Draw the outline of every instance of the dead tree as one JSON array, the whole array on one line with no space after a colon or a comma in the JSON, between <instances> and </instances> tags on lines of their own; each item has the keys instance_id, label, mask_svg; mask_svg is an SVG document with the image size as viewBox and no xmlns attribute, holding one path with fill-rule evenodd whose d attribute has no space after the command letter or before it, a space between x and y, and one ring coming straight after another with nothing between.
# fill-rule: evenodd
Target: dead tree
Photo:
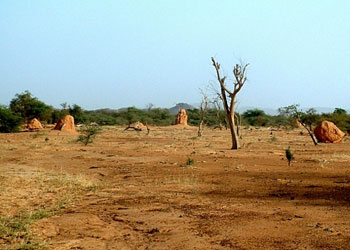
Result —
<instances>
[{"instance_id":1,"label":"dead tree","mask_svg":"<svg viewBox=\"0 0 350 250\"><path fill-rule=\"evenodd\" d=\"M215 129L219 128L221 131L223 127L221 116L221 107L219 102L220 96L219 97L214 99L212 102L213 105L215 110L216 116L216 121L218 125L217 125L213 128Z\"/></svg>"},{"instance_id":2,"label":"dead tree","mask_svg":"<svg viewBox=\"0 0 350 250\"><path fill-rule=\"evenodd\" d=\"M209 99L206 93L204 93L201 89L202 99L200 104L199 115L200 121L198 129L198 137L201 137L203 133L206 123L207 123L206 118L208 111Z\"/></svg>"},{"instance_id":3,"label":"dead tree","mask_svg":"<svg viewBox=\"0 0 350 250\"><path fill-rule=\"evenodd\" d=\"M124 131L131 129L136 130L134 131L141 132L143 130L140 126L140 123L138 122L136 123L127 125L129 126L125 128ZM147 130L147 135L149 135L150 131L150 130L147 123L146 124L145 126ZM144 126L143 124L142 126Z\"/></svg>"},{"instance_id":4,"label":"dead tree","mask_svg":"<svg viewBox=\"0 0 350 250\"><path fill-rule=\"evenodd\" d=\"M125 131L129 129L134 129L134 130L139 132L143 130L141 128L129 125L128 124L128 128L127 126L124 130Z\"/></svg>"},{"instance_id":5,"label":"dead tree","mask_svg":"<svg viewBox=\"0 0 350 250\"><path fill-rule=\"evenodd\" d=\"M217 79L220 85L220 90L221 88L220 94L223 104L229 125L232 139L232 150L236 150L240 148L239 139L237 133L237 129L235 121L235 106L236 102L235 100L238 93L244 85L247 79L246 74L246 70L249 64L236 64L233 70L234 79L233 84L233 90L228 89L225 82L226 80L226 76L222 77L220 71L220 64L216 62L212 56L211 60L216 71Z\"/></svg>"}]
</instances>

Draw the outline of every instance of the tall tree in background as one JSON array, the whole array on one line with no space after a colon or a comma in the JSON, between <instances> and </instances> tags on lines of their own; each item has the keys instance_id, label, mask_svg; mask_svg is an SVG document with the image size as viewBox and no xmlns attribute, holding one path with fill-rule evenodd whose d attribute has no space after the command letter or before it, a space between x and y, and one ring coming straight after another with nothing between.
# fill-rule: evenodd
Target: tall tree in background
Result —
<instances>
[{"instance_id":1,"label":"tall tree in background","mask_svg":"<svg viewBox=\"0 0 350 250\"><path fill-rule=\"evenodd\" d=\"M32 96L32 95L29 91L25 91L25 92L20 94L16 94L15 98L12 99L10 103L10 107L11 111L15 113L20 115L22 117L27 121L28 121L33 118L36 118L43 121L47 121L51 119L51 114L53 110L53 108L52 107L47 105L43 102Z\"/></svg>"},{"instance_id":2,"label":"tall tree in background","mask_svg":"<svg viewBox=\"0 0 350 250\"><path fill-rule=\"evenodd\" d=\"M77 104L73 104L72 106L69 105L68 107L69 113L72 117L73 116L76 123L84 123L86 119L85 118L83 109L78 105Z\"/></svg>"},{"instance_id":3,"label":"tall tree in background","mask_svg":"<svg viewBox=\"0 0 350 250\"><path fill-rule=\"evenodd\" d=\"M221 99L223 103L229 125L232 138L232 149L236 150L240 148L239 140L237 132L237 129L235 121L235 111L236 97L238 93L244 85L247 79L246 74L246 70L249 64L236 64L233 70L234 79L233 84L233 90L231 91L226 85L226 76L222 77L220 70L220 65L212 56L211 60L216 71L217 79L220 85L220 90Z\"/></svg>"}]
</instances>

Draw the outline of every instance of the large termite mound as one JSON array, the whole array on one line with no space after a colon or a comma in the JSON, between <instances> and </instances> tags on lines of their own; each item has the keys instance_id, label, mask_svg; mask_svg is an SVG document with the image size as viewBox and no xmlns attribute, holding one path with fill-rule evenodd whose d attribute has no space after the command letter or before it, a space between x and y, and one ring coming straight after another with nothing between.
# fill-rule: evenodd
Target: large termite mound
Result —
<instances>
[{"instance_id":1,"label":"large termite mound","mask_svg":"<svg viewBox=\"0 0 350 250\"><path fill-rule=\"evenodd\" d=\"M35 118L32 119L27 123L26 128L30 130L31 131L43 129L43 127L39 120Z\"/></svg>"},{"instance_id":2,"label":"large termite mound","mask_svg":"<svg viewBox=\"0 0 350 250\"><path fill-rule=\"evenodd\" d=\"M340 130L334 123L327 121L322 121L322 123L317 126L314 131L314 133L316 137L319 142L330 143L336 143L340 142L345 135L345 133Z\"/></svg>"},{"instance_id":3,"label":"large termite mound","mask_svg":"<svg viewBox=\"0 0 350 250\"><path fill-rule=\"evenodd\" d=\"M175 124L178 125L178 124L183 125L187 125L188 117L186 113L186 110L185 109L181 109L176 116L176 119Z\"/></svg>"},{"instance_id":4,"label":"large termite mound","mask_svg":"<svg viewBox=\"0 0 350 250\"><path fill-rule=\"evenodd\" d=\"M69 115L67 115L63 118L59 119L55 127L54 126L54 130L67 131L75 131L74 117Z\"/></svg>"}]
</instances>

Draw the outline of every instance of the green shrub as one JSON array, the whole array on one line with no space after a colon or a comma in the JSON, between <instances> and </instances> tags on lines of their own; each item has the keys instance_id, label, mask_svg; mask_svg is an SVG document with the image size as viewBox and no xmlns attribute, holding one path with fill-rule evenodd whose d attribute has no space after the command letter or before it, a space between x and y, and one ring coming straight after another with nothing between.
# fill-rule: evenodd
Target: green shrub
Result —
<instances>
[{"instance_id":1,"label":"green shrub","mask_svg":"<svg viewBox=\"0 0 350 250\"><path fill-rule=\"evenodd\" d=\"M285 150L287 161L288 159L288 166L290 166L292 161L293 160L295 159L293 154L290 149L290 147L287 147L289 148Z\"/></svg>"},{"instance_id":2,"label":"green shrub","mask_svg":"<svg viewBox=\"0 0 350 250\"><path fill-rule=\"evenodd\" d=\"M69 106L69 114L74 117L75 123L79 124L80 123L84 123L86 119L82 108L76 104L73 104L73 106Z\"/></svg>"},{"instance_id":3,"label":"green shrub","mask_svg":"<svg viewBox=\"0 0 350 250\"><path fill-rule=\"evenodd\" d=\"M192 158L188 157L186 161L186 166L190 166L195 164L195 160Z\"/></svg>"},{"instance_id":4,"label":"green shrub","mask_svg":"<svg viewBox=\"0 0 350 250\"><path fill-rule=\"evenodd\" d=\"M19 131L19 126L24 123L24 120L18 115L14 113L9 109L4 106L0 106L0 132L2 133L6 133L15 132Z\"/></svg>"},{"instance_id":5,"label":"green shrub","mask_svg":"<svg viewBox=\"0 0 350 250\"><path fill-rule=\"evenodd\" d=\"M278 139L274 136L273 136L270 138L271 142L276 142L277 140Z\"/></svg>"},{"instance_id":6,"label":"green shrub","mask_svg":"<svg viewBox=\"0 0 350 250\"><path fill-rule=\"evenodd\" d=\"M252 126L267 126L269 122L269 116L265 114L265 113L263 110L255 109L252 110L248 110L243 113L242 116L244 120L244 124L245 123Z\"/></svg>"},{"instance_id":7,"label":"green shrub","mask_svg":"<svg viewBox=\"0 0 350 250\"><path fill-rule=\"evenodd\" d=\"M101 128L98 126L87 125L80 129L80 134L78 140L78 141L83 143L85 146L90 143L92 143L96 136L96 134L100 132Z\"/></svg>"}]
</instances>

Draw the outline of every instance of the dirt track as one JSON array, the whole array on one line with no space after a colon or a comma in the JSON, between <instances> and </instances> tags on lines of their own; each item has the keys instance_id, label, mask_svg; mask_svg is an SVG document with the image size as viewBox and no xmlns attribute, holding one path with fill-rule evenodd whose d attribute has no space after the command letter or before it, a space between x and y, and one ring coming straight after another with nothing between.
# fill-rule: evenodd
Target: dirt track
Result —
<instances>
[{"instance_id":1,"label":"dirt track","mask_svg":"<svg viewBox=\"0 0 350 250\"><path fill-rule=\"evenodd\" d=\"M346 249L350 248L350 141L346 139L341 144L325 144L314 147L308 135L299 135L300 130L273 132L276 140L272 140L268 129L243 129L242 150L230 151L229 131L205 130L203 138L196 138L196 128L171 127L153 127L149 135L132 131L123 132L123 128L105 127L94 143L85 147L75 142L77 135L48 130L37 133L0 134L0 177L27 179L26 173L65 173L96 183L100 188L80 194L79 199L61 213L41 219L31 226L33 232L37 233L50 249ZM0 188L0 198L4 201L0 206L1 213L13 214L20 209L34 207L45 199L51 200L61 193L49 193L42 189L37 196L28 194L28 186L18 186L15 190ZM289 168L284 157L284 151L290 145L296 159ZM188 157L195 159L194 166L185 166Z\"/></svg>"}]
</instances>

